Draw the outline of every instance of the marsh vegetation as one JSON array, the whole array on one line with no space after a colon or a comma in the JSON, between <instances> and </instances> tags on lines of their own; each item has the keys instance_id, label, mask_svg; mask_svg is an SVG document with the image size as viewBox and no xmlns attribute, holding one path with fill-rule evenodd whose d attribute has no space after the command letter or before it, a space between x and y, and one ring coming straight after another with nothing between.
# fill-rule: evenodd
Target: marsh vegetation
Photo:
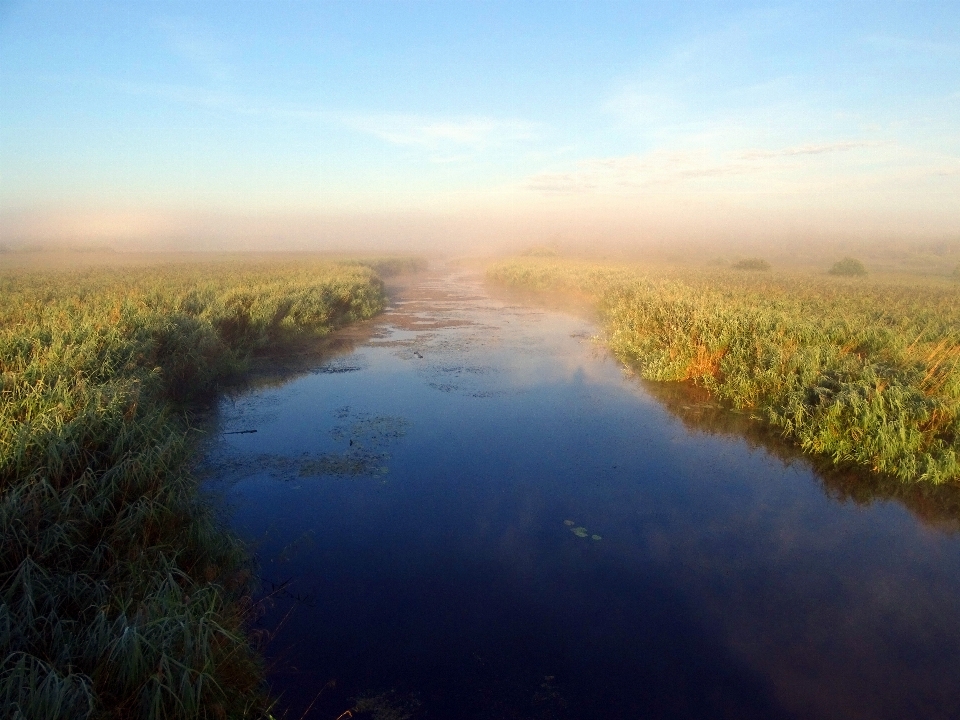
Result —
<instances>
[{"instance_id":1,"label":"marsh vegetation","mask_svg":"<svg viewBox=\"0 0 960 720\"><path fill-rule=\"evenodd\" d=\"M335 327L374 315L384 307L383 284L373 268L389 273L418 267L418 261L389 259L334 262L300 259L296 262L214 262L73 270L15 269L0 273L0 546L0 706L19 718L87 718L258 717L268 706L261 663L245 630L251 611L251 575L245 548L220 526L210 508L200 500L190 465L198 436L190 420L194 411L240 375L257 354L329 333Z\"/></svg>"},{"instance_id":2,"label":"marsh vegetation","mask_svg":"<svg viewBox=\"0 0 960 720\"><path fill-rule=\"evenodd\" d=\"M956 285L933 278L889 277L874 279L835 277L810 272L754 273L635 264L620 265L525 258L496 263L488 271L489 278L513 286L584 294L601 309L607 328L607 341L618 357L645 378L658 381L689 382L706 388L715 398L770 425L805 451L840 465L856 465L906 481L945 482L960 478L960 293Z\"/></svg>"}]
</instances>

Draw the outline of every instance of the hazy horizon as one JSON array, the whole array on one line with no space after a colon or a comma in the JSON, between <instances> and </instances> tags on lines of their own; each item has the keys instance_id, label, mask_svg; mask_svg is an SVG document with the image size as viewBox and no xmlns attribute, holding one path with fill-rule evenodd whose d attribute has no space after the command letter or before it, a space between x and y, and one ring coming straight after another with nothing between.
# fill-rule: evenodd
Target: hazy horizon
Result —
<instances>
[{"instance_id":1,"label":"hazy horizon","mask_svg":"<svg viewBox=\"0 0 960 720\"><path fill-rule=\"evenodd\" d=\"M463 251L550 243L630 248L688 245L733 246L960 240L960 8L906 3L746 3L730 9L711 3L193 3L0 2L0 244L108 245L120 249Z\"/></svg>"}]
</instances>

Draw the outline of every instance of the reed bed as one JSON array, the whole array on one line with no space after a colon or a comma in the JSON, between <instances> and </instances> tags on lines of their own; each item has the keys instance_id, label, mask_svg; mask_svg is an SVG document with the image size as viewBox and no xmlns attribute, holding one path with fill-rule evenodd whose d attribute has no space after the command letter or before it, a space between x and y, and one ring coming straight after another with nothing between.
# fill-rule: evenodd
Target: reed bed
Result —
<instances>
[{"instance_id":1,"label":"reed bed","mask_svg":"<svg viewBox=\"0 0 960 720\"><path fill-rule=\"evenodd\" d=\"M256 718L268 711L261 662L245 631L251 613L249 560L242 545L221 527L199 496L198 482L189 469L197 433L190 428L187 411L243 371L251 356L302 337L323 335L336 326L372 316L384 306L382 283L369 265L303 261L294 265L237 262L56 272L0 272L0 630L0 708L11 718Z\"/></svg>"},{"instance_id":2,"label":"reed bed","mask_svg":"<svg viewBox=\"0 0 960 720\"><path fill-rule=\"evenodd\" d=\"M847 278L814 273L749 273L720 269L695 269L593 264L585 262L521 258L497 263L487 271L492 280L522 288L583 293L596 303L605 320L609 345L618 357L644 377L656 381L688 381L704 387L722 401L774 427L807 452L830 460L833 464L860 466L907 481L950 482L960 477L960 286L945 280Z\"/></svg>"}]
</instances>

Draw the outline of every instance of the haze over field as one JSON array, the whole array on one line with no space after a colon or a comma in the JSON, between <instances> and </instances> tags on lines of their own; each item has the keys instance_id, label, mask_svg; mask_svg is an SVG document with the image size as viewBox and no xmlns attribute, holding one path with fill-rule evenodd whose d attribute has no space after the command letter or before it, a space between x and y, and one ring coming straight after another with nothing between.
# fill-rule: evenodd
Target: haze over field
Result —
<instances>
[{"instance_id":1,"label":"haze over field","mask_svg":"<svg viewBox=\"0 0 960 720\"><path fill-rule=\"evenodd\" d=\"M633 247L691 242L784 243L890 241L956 241L960 232L960 11L956 4L878 2L741 4L624 2L146 3L0 1L0 244L107 244L120 249L492 249L553 241Z\"/></svg>"}]
</instances>

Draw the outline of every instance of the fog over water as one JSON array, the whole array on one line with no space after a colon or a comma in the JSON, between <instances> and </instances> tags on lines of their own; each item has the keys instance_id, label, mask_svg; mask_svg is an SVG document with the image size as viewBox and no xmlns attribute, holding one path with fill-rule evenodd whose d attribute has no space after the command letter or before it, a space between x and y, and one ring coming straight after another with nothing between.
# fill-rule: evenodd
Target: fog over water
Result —
<instances>
[{"instance_id":1,"label":"fog over water","mask_svg":"<svg viewBox=\"0 0 960 720\"><path fill-rule=\"evenodd\" d=\"M960 668L960 506L956 487L905 489L847 473L818 473L792 449L697 392L675 385L643 384L624 370L593 337L600 331L588 314L557 312L494 291L469 271L447 270L415 278L393 289L386 314L334 337L329 354L222 401L216 430L231 434L215 435L203 466L235 529L254 546L263 580L264 612L257 627L267 632L271 685L288 717L335 717L349 707L379 708L401 717L589 719L678 718L948 718L960 711L955 675Z\"/></svg>"}]
</instances>

